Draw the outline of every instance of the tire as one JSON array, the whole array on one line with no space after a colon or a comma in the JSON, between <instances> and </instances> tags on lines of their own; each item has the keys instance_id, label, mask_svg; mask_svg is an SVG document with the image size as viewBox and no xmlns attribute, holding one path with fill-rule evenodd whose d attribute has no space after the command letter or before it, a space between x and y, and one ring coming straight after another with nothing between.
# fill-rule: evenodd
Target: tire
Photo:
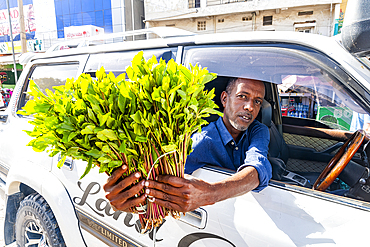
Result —
<instances>
[{"instance_id":1,"label":"tire","mask_svg":"<svg viewBox=\"0 0 370 247\"><path fill-rule=\"evenodd\" d=\"M44 198L36 193L28 196L21 202L16 217L16 242L18 247L62 247L66 246L57 222L53 213L50 207Z\"/></svg>"}]
</instances>

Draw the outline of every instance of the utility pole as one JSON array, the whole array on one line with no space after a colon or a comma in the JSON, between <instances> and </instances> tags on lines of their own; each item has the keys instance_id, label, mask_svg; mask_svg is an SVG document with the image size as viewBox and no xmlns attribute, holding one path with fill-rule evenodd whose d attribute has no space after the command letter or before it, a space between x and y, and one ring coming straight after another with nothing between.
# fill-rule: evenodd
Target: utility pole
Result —
<instances>
[{"instance_id":1,"label":"utility pole","mask_svg":"<svg viewBox=\"0 0 370 247\"><path fill-rule=\"evenodd\" d=\"M14 69L15 82L16 84L18 79L17 76L17 71L15 58L14 47L13 37L12 28L11 17L9 4L9 0L7 0L6 3L7 3L8 15L9 21L10 35L12 46L13 63Z\"/></svg>"},{"instance_id":2,"label":"utility pole","mask_svg":"<svg viewBox=\"0 0 370 247\"><path fill-rule=\"evenodd\" d=\"M21 52L22 54L27 52L26 34L25 29L24 15L23 8L23 0L18 0L19 15L20 33L21 48Z\"/></svg>"},{"instance_id":3,"label":"utility pole","mask_svg":"<svg viewBox=\"0 0 370 247\"><path fill-rule=\"evenodd\" d=\"M132 31L133 31L135 30L134 25L135 20L134 17L134 0L131 0L131 15L132 27ZM131 36L133 37L133 42L135 39L135 35Z\"/></svg>"}]
</instances>

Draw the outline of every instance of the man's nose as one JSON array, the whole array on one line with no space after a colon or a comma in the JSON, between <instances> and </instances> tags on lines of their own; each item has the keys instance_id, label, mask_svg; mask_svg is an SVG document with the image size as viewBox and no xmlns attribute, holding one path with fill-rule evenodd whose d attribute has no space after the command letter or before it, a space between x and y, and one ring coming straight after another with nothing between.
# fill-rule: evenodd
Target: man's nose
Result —
<instances>
[{"instance_id":1,"label":"man's nose","mask_svg":"<svg viewBox=\"0 0 370 247\"><path fill-rule=\"evenodd\" d=\"M248 110L249 112L253 112L254 107L253 106L253 102L250 100L249 100L245 102L244 106L244 110Z\"/></svg>"}]
</instances>

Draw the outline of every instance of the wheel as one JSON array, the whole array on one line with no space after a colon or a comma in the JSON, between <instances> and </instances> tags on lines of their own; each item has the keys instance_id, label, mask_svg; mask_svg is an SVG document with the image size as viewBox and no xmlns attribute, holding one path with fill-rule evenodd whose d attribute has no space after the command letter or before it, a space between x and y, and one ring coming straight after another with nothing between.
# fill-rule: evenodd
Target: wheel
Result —
<instances>
[{"instance_id":1,"label":"wheel","mask_svg":"<svg viewBox=\"0 0 370 247\"><path fill-rule=\"evenodd\" d=\"M330 161L323 171L314 183L313 188L314 190L325 191L334 181L344 169L349 162L358 150L365 138L366 132L362 130L358 130L351 136ZM349 146L347 150L347 146Z\"/></svg>"},{"instance_id":2,"label":"wheel","mask_svg":"<svg viewBox=\"0 0 370 247\"><path fill-rule=\"evenodd\" d=\"M16 242L18 247L47 247L56 246L61 247L66 246L57 222L53 213L50 207L44 198L38 194L31 194L22 201L16 215Z\"/></svg>"}]
</instances>

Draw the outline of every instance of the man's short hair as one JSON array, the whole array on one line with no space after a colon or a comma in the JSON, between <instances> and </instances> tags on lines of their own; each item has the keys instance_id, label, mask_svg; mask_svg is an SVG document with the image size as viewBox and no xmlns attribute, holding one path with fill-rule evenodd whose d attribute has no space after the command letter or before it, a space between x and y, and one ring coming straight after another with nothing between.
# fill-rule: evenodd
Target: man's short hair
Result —
<instances>
[{"instance_id":1,"label":"man's short hair","mask_svg":"<svg viewBox=\"0 0 370 247\"><path fill-rule=\"evenodd\" d=\"M236 81L240 78L236 77L231 77L228 81L226 87L225 92L226 90L226 93L230 95L232 91L236 84ZM261 82L265 85L263 86L266 87L264 82L260 80L256 80ZM266 88L265 89L266 91Z\"/></svg>"},{"instance_id":2,"label":"man's short hair","mask_svg":"<svg viewBox=\"0 0 370 247\"><path fill-rule=\"evenodd\" d=\"M235 85L238 78L237 77L233 77L229 79L227 83L225 91L226 91L226 93L230 95Z\"/></svg>"}]
</instances>

